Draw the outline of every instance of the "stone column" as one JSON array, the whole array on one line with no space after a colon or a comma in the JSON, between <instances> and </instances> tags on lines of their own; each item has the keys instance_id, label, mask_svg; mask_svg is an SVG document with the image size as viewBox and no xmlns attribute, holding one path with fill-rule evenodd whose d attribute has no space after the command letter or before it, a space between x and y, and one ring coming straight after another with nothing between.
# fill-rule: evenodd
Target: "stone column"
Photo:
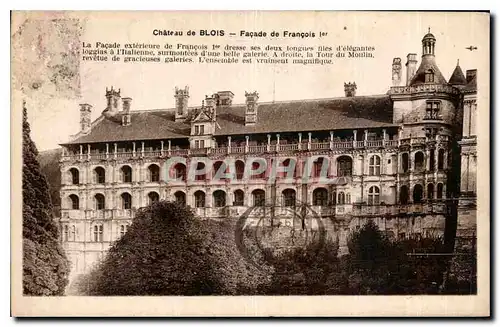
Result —
<instances>
[{"instance_id":1,"label":"stone column","mask_svg":"<svg viewBox=\"0 0 500 327\"><path fill-rule=\"evenodd\" d=\"M164 154L164 142L165 141L161 140L161 156L165 155Z\"/></svg>"},{"instance_id":2,"label":"stone column","mask_svg":"<svg viewBox=\"0 0 500 327\"><path fill-rule=\"evenodd\" d=\"M357 145L357 130L354 130L353 133L353 138L354 136L353 143L353 147L356 147Z\"/></svg>"},{"instance_id":3,"label":"stone column","mask_svg":"<svg viewBox=\"0 0 500 327\"><path fill-rule=\"evenodd\" d=\"M308 150L311 150L312 134L310 131L308 134Z\"/></svg>"},{"instance_id":4,"label":"stone column","mask_svg":"<svg viewBox=\"0 0 500 327\"><path fill-rule=\"evenodd\" d=\"M247 153L249 149L249 137L247 134L245 137L245 153Z\"/></svg>"},{"instance_id":5,"label":"stone column","mask_svg":"<svg viewBox=\"0 0 500 327\"><path fill-rule=\"evenodd\" d=\"M80 145L80 160L84 159L83 158L83 145Z\"/></svg>"},{"instance_id":6,"label":"stone column","mask_svg":"<svg viewBox=\"0 0 500 327\"><path fill-rule=\"evenodd\" d=\"M133 142L133 154L134 158L136 154L136 144L137 143Z\"/></svg>"},{"instance_id":7,"label":"stone column","mask_svg":"<svg viewBox=\"0 0 500 327\"><path fill-rule=\"evenodd\" d=\"M280 139L280 134L276 134L277 141L276 144L276 150L278 153L279 149Z\"/></svg>"},{"instance_id":8,"label":"stone column","mask_svg":"<svg viewBox=\"0 0 500 327\"><path fill-rule=\"evenodd\" d=\"M302 144L302 133L298 133L298 141L299 139L298 143L299 141L298 146L298 150L301 150Z\"/></svg>"},{"instance_id":9,"label":"stone column","mask_svg":"<svg viewBox=\"0 0 500 327\"><path fill-rule=\"evenodd\" d=\"M368 130L364 130L364 147L368 146L367 145L368 134Z\"/></svg>"},{"instance_id":10,"label":"stone column","mask_svg":"<svg viewBox=\"0 0 500 327\"><path fill-rule=\"evenodd\" d=\"M333 150L333 142L334 132L332 131L330 131L330 150Z\"/></svg>"},{"instance_id":11,"label":"stone column","mask_svg":"<svg viewBox=\"0 0 500 327\"><path fill-rule=\"evenodd\" d=\"M385 148L386 139L387 135L386 133L386 129L383 129L382 131L383 133L382 144Z\"/></svg>"},{"instance_id":12,"label":"stone column","mask_svg":"<svg viewBox=\"0 0 500 327\"><path fill-rule=\"evenodd\" d=\"M114 143L114 159L118 158L117 157L117 143Z\"/></svg>"},{"instance_id":13,"label":"stone column","mask_svg":"<svg viewBox=\"0 0 500 327\"><path fill-rule=\"evenodd\" d=\"M270 134L267 134L267 152L271 151L270 150L271 136Z\"/></svg>"},{"instance_id":14,"label":"stone column","mask_svg":"<svg viewBox=\"0 0 500 327\"><path fill-rule=\"evenodd\" d=\"M228 141L228 153L232 152L231 151L231 136L229 136L227 137Z\"/></svg>"},{"instance_id":15,"label":"stone column","mask_svg":"<svg viewBox=\"0 0 500 327\"><path fill-rule=\"evenodd\" d=\"M144 142L141 142L141 157L144 157Z\"/></svg>"}]
</instances>

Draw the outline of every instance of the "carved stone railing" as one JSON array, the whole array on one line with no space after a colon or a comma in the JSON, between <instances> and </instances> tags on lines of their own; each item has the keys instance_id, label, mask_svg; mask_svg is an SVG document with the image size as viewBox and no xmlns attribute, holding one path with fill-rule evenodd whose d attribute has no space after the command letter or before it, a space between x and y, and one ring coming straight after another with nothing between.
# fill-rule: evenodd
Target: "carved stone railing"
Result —
<instances>
[{"instance_id":1,"label":"carved stone railing","mask_svg":"<svg viewBox=\"0 0 500 327\"><path fill-rule=\"evenodd\" d=\"M389 93L391 95L400 95L416 93L429 92L433 92L446 93L456 95L460 93L458 89L452 86L445 85L431 84L419 84L421 85L407 86L395 86L390 88Z\"/></svg>"},{"instance_id":2,"label":"carved stone railing","mask_svg":"<svg viewBox=\"0 0 500 327\"><path fill-rule=\"evenodd\" d=\"M87 153L77 154L65 154L61 160L83 160L96 159L101 160L121 158L141 158L139 157L151 158L181 156L202 156L214 154L256 154L274 152L312 151L325 150L345 150L357 148L394 148L400 145L408 145L425 144L428 140L424 137L410 138L398 140L378 140L344 141L321 142L282 144L273 144L223 147L192 149L181 149L138 151L98 153L90 153L90 157ZM441 142L446 142L447 136L438 136Z\"/></svg>"}]
</instances>

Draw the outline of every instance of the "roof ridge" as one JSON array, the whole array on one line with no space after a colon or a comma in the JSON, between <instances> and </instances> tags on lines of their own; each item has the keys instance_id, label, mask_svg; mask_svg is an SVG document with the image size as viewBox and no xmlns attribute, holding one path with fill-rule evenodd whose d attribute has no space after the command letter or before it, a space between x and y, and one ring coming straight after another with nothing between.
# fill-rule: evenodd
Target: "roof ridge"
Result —
<instances>
[{"instance_id":1,"label":"roof ridge","mask_svg":"<svg viewBox=\"0 0 500 327\"><path fill-rule=\"evenodd\" d=\"M312 102L326 101L337 100L349 100L355 98L355 99L370 98L380 98L387 97L387 94L376 94L372 95L361 95L353 97L339 97L317 98L299 99L274 101L258 102L259 105L266 104L264 105L271 104L284 104L289 103ZM161 112L170 111L175 112L175 108L158 108L154 109L139 109L131 110L131 113L140 113L157 112ZM234 107L245 106L245 103L236 103L229 106L223 106L226 107ZM201 106L189 106L188 109L192 109L201 108Z\"/></svg>"}]
</instances>

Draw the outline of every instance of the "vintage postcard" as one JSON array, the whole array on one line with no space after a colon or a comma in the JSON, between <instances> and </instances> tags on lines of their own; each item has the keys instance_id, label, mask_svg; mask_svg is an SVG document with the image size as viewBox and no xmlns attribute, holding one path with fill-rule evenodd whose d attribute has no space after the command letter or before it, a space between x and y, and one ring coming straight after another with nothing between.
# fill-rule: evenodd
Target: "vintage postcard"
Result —
<instances>
[{"instance_id":1,"label":"vintage postcard","mask_svg":"<svg viewBox=\"0 0 500 327\"><path fill-rule=\"evenodd\" d=\"M42 12L14 11L11 24L12 108L12 316L403 316L490 316L490 214L489 210L490 12L181 11L137 12Z\"/></svg>"}]
</instances>

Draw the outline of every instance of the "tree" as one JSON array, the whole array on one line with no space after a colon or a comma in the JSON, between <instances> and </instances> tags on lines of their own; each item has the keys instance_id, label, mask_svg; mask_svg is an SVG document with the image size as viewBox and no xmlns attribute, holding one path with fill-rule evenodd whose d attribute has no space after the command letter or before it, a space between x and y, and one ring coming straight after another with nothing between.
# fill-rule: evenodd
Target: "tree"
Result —
<instances>
[{"instance_id":1,"label":"tree","mask_svg":"<svg viewBox=\"0 0 500 327\"><path fill-rule=\"evenodd\" d=\"M388 294L389 285L392 285L393 272L398 269L400 256L396 249L372 220L369 220L361 229L353 233L348 242L349 253L348 264L348 269L350 272L349 282L351 290L354 294Z\"/></svg>"},{"instance_id":2,"label":"tree","mask_svg":"<svg viewBox=\"0 0 500 327\"><path fill-rule=\"evenodd\" d=\"M81 293L91 295L183 295L187 296L198 295L228 295L249 294L265 281L265 274L245 261L238 251L234 238L234 226L227 221L202 220L194 216L191 210L174 202L159 201L139 210L126 234L114 243L101 264L97 265L87 278L85 282L81 282Z\"/></svg>"},{"instance_id":3,"label":"tree","mask_svg":"<svg viewBox=\"0 0 500 327\"><path fill-rule=\"evenodd\" d=\"M340 261L338 257L338 243L329 240L322 244L310 243L305 247L292 248L276 255L272 260L274 271L271 281L265 293L269 295L332 295L345 293L347 288L347 277L343 273L340 266Z\"/></svg>"},{"instance_id":4,"label":"tree","mask_svg":"<svg viewBox=\"0 0 500 327\"><path fill-rule=\"evenodd\" d=\"M63 295L68 281L69 265L59 241L59 229L52 215L52 206L48 183L40 168L37 158L38 152L36 146L30 136L30 128L27 118L27 110L23 102L23 224L23 294L37 296L44 295Z\"/></svg>"}]
</instances>

